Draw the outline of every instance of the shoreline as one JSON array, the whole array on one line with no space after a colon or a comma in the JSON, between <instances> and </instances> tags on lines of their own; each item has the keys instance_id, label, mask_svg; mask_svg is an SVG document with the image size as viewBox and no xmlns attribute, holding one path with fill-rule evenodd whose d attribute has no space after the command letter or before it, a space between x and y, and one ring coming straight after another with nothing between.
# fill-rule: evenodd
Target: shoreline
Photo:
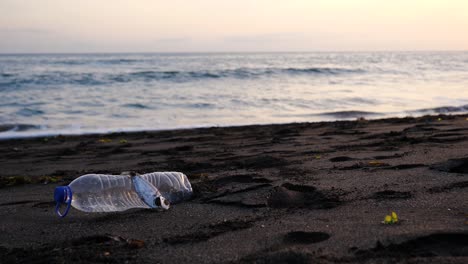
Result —
<instances>
[{"instance_id":1,"label":"shoreline","mask_svg":"<svg viewBox=\"0 0 468 264\"><path fill-rule=\"evenodd\" d=\"M18 133L14 128L5 129L9 127L18 127L27 126L37 127L40 125L15 124L17 125L10 124L0 125L0 141L22 139L46 138L61 136L71 137L82 136L104 136L110 134L126 133L126 134L147 132L148 133L154 133L166 131L192 130L197 129L224 128L228 129L230 128L259 126L272 126L298 124L334 123L339 122L351 122L359 120L374 121L380 120L407 119L429 118L438 117L463 116L468 116L468 113L463 112L459 113L447 113L431 114L416 116L406 116L402 117L398 116L381 117L373 118L366 118L366 116L359 116L334 120L311 121L307 122L301 121L296 122L272 123L246 124L224 125L204 125L185 127L163 128L132 128L117 130L106 130L102 129L92 130L86 130L82 132L77 132L62 130L55 130L39 132L36 131L31 133L40 133L38 134L28 134L25 129L23 133L16 135L9 133ZM366 112L354 111L335 112L337 113L344 114L357 112L360 113L366 113ZM371 116L377 113L367 112L370 116ZM326 113L316 115L328 115Z\"/></svg>"},{"instance_id":2,"label":"shoreline","mask_svg":"<svg viewBox=\"0 0 468 264\"><path fill-rule=\"evenodd\" d=\"M23 262L96 262L167 263L182 262L211 263L293 262L306 263L363 263L383 262L466 263L468 259L468 195L468 114L366 120L217 127L155 131L28 138L0 140L0 197L0 220L0 258L8 263ZM60 219L54 214L53 191L56 186L65 185L78 176L89 173L119 174L123 171L135 171L142 173L157 171L181 171L187 175L194 189L194 199L174 206L167 211L131 210L119 213L89 214L72 209L66 218ZM397 212L399 224L385 225L381 223L391 211Z\"/></svg>"},{"instance_id":3,"label":"shoreline","mask_svg":"<svg viewBox=\"0 0 468 264\"><path fill-rule=\"evenodd\" d=\"M104 135L106 134L121 133L155 132L162 131L184 130L219 127L220 128L226 128L243 126L270 125L284 125L291 124L314 123L344 122L362 119L369 120L379 120L413 118L422 118L432 116L451 116L468 115L468 105L460 106L443 106L431 108L414 110L409 110L397 113L384 113L354 110L316 113L307 115L311 118L311 121L304 120L279 122L251 123L222 125L218 124L204 124L188 126L179 126L163 128L140 127L114 128L107 128L83 129L79 128L71 129L44 129L45 125L40 125L23 123L15 124L4 124L0 125L0 141L13 139L45 137L64 136ZM328 119L315 119L312 117L331 117ZM420 114L414 115L410 114L419 113Z\"/></svg>"}]
</instances>

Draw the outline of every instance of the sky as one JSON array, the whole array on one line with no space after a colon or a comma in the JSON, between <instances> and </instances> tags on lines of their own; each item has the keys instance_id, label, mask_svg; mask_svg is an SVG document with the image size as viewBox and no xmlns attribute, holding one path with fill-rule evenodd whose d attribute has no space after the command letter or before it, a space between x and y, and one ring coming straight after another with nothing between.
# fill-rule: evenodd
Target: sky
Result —
<instances>
[{"instance_id":1,"label":"sky","mask_svg":"<svg viewBox=\"0 0 468 264\"><path fill-rule=\"evenodd\" d=\"M0 53L34 53L133 52L239 52L302 51L358 51L403 50L468 50L468 0L241 0L49 0L0 0Z\"/></svg>"}]
</instances>

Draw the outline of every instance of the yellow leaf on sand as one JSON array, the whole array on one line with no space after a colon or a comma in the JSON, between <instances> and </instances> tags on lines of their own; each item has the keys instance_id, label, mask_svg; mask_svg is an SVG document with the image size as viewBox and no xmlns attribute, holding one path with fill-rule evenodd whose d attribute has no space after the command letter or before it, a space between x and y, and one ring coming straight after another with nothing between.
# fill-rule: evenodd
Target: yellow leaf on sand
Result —
<instances>
[{"instance_id":1,"label":"yellow leaf on sand","mask_svg":"<svg viewBox=\"0 0 468 264\"><path fill-rule=\"evenodd\" d=\"M98 140L100 141L98 142L103 143L108 143L112 142L112 139L104 138Z\"/></svg>"},{"instance_id":2,"label":"yellow leaf on sand","mask_svg":"<svg viewBox=\"0 0 468 264\"><path fill-rule=\"evenodd\" d=\"M383 222L385 224L391 224L392 222L392 217L390 215L386 215Z\"/></svg>"},{"instance_id":3,"label":"yellow leaf on sand","mask_svg":"<svg viewBox=\"0 0 468 264\"><path fill-rule=\"evenodd\" d=\"M386 215L383 222L381 223L388 224L397 224L399 220L398 221L398 217L396 213L392 211L390 215Z\"/></svg>"},{"instance_id":4,"label":"yellow leaf on sand","mask_svg":"<svg viewBox=\"0 0 468 264\"><path fill-rule=\"evenodd\" d=\"M396 213L394 211L393 213L392 211L391 216L393 223L399 222L398 221L398 217Z\"/></svg>"},{"instance_id":5,"label":"yellow leaf on sand","mask_svg":"<svg viewBox=\"0 0 468 264\"><path fill-rule=\"evenodd\" d=\"M381 166L385 166L389 165L385 163L377 160L373 160L375 161L370 161L367 163L371 166L377 166L375 167Z\"/></svg>"}]
</instances>

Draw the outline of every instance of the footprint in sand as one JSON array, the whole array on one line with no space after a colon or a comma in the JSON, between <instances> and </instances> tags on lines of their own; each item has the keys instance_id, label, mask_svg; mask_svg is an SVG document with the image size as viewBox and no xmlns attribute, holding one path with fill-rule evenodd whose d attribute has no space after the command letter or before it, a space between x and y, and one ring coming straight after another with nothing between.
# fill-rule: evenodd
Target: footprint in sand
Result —
<instances>
[{"instance_id":1,"label":"footprint in sand","mask_svg":"<svg viewBox=\"0 0 468 264\"><path fill-rule=\"evenodd\" d=\"M274 188L267 199L267 206L274 208L298 208L321 209L330 209L337 206L341 203L337 198L318 190L314 186L298 185L286 183L282 185Z\"/></svg>"},{"instance_id":2,"label":"footprint in sand","mask_svg":"<svg viewBox=\"0 0 468 264\"><path fill-rule=\"evenodd\" d=\"M431 169L445 172L454 173L462 173L467 174L468 172L468 158L460 158L458 159L450 159L444 162L437 163L433 165L430 167Z\"/></svg>"}]
</instances>

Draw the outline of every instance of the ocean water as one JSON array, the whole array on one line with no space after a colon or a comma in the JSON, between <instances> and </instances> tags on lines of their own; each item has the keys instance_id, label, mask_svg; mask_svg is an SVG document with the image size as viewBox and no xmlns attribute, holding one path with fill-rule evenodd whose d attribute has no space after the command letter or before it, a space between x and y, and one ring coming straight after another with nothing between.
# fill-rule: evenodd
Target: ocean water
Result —
<instances>
[{"instance_id":1,"label":"ocean water","mask_svg":"<svg viewBox=\"0 0 468 264\"><path fill-rule=\"evenodd\" d=\"M246 53L202 54L88 54L0 55L0 138L8 138L49 135L94 133L216 126L343 120L364 117L368 119L388 117L418 116L437 113L451 114L468 112L468 52L359 52L323 53Z\"/></svg>"}]
</instances>

